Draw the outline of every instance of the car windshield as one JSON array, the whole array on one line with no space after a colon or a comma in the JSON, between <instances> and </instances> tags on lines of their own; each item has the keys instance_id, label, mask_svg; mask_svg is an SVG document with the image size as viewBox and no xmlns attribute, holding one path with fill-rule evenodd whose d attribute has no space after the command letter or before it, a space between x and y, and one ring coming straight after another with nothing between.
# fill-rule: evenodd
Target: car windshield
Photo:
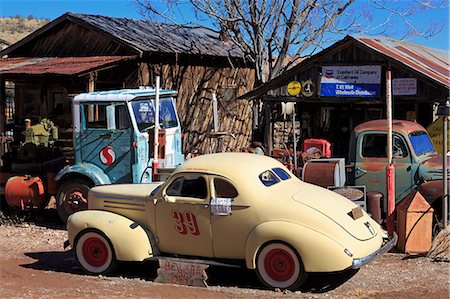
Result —
<instances>
[{"instance_id":1,"label":"car windshield","mask_svg":"<svg viewBox=\"0 0 450 299\"><path fill-rule=\"evenodd\" d=\"M154 100L146 99L141 100L133 101L132 106L133 111L138 127L141 132L144 132L154 127L154 119L155 115L154 106ZM159 104L159 119L161 128L167 129L170 128L177 127L178 125L177 119L172 98L161 98Z\"/></svg>"},{"instance_id":2,"label":"car windshield","mask_svg":"<svg viewBox=\"0 0 450 299\"><path fill-rule=\"evenodd\" d=\"M409 134L409 138L415 153L418 156L435 151L434 147L428 135L425 131L416 131Z\"/></svg>"}]
</instances>

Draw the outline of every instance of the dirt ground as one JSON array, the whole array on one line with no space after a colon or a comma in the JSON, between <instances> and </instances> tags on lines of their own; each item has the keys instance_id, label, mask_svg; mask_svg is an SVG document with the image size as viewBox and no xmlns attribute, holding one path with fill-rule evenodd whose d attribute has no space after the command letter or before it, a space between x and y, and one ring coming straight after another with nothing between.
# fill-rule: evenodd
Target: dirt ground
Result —
<instances>
[{"instance_id":1,"label":"dirt ground","mask_svg":"<svg viewBox=\"0 0 450 299\"><path fill-rule=\"evenodd\" d=\"M211 298L219 299L226 298L401 298L450 298L450 264L445 262L432 262L429 258L395 253L389 253L357 271L329 274L311 274L303 287L295 292L281 292L264 290L253 271L220 267L211 267L207 270L209 287L203 288L155 283L157 264L153 262L120 265L114 276L86 276L77 264L72 252L63 250L63 243L66 239L66 231L58 221L54 212L50 210L29 222L24 218L11 221L0 221L0 298L53 298L57 297L74 298Z\"/></svg>"}]
</instances>

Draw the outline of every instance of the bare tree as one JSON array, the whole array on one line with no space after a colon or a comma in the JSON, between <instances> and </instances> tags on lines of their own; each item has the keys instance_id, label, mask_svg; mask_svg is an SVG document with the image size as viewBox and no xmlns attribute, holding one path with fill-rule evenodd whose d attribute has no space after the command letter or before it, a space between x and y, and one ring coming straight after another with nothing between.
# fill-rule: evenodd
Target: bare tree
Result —
<instances>
[{"instance_id":1,"label":"bare tree","mask_svg":"<svg viewBox=\"0 0 450 299\"><path fill-rule=\"evenodd\" d=\"M448 7L448 0L412 0L406 1L384 0L368 0L361 4L354 0L202 0L187 0L183 1L169 0L156 1L148 0L134 0L142 13L150 18L161 17L169 22L181 24L196 24L204 18L208 18L212 24L231 39L245 53L247 57L254 65L256 73L256 85L260 84L277 76L295 64L304 56L310 54L337 36L350 33L385 33L386 28L392 28L392 21L401 19L405 32L402 37L421 35L425 37L433 35L442 29L442 24L434 23L422 30L418 30L410 20L411 16L423 10ZM192 10L196 17L191 13L187 13L188 8ZM377 24L373 25L374 20Z\"/></svg>"}]
</instances>

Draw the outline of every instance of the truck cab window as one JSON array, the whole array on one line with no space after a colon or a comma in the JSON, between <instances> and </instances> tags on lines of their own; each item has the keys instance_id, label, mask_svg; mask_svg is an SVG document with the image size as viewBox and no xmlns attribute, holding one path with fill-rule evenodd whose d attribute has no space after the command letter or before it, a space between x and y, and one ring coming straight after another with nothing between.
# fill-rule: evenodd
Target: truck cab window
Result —
<instances>
[{"instance_id":1,"label":"truck cab window","mask_svg":"<svg viewBox=\"0 0 450 299\"><path fill-rule=\"evenodd\" d=\"M130 119L128 113L127 107L124 105L117 105L115 108L115 114L116 128L119 130L125 130L129 128L130 128L131 122L130 124Z\"/></svg>"},{"instance_id":2,"label":"truck cab window","mask_svg":"<svg viewBox=\"0 0 450 299\"><path fill-rule=\"evenodd\" d=\"M107 128L106 111L106 105L98 104L85 104L83 108L84 114L84 118L86 122L86 126L84 126L88 129L99 128Z\"/></svg>"},{"instance_id":3,"label":"truck cab window","mask_svg":"<svg viewBox=\"0 0 450 299\"><path fill-rule=\"evenodd\" d=\"M387 158L387 134L368 134L364 136L362 146L362 156L372 158ZM393 158L403 158L408 156L407 148L403 140L398 136L394 134L392 148L392 152Z\"/></svg>"}]
</instances>

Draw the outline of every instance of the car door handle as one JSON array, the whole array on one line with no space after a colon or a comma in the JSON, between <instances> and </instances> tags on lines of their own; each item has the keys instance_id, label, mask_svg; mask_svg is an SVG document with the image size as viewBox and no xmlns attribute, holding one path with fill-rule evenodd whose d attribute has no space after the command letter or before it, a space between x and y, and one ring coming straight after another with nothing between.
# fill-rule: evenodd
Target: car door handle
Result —
<instances>
[{"instance_id":1,"label":"car door handle","mask_svg":"<svg viewBox=\"0 0 450 299\"><path fill-rule=\"evenodd\" d=\"M105 134L101 134L100 133L99 138L106 139L110 139L111 137L111 133L103 133Z\"/></svg>"}]
</instances>

